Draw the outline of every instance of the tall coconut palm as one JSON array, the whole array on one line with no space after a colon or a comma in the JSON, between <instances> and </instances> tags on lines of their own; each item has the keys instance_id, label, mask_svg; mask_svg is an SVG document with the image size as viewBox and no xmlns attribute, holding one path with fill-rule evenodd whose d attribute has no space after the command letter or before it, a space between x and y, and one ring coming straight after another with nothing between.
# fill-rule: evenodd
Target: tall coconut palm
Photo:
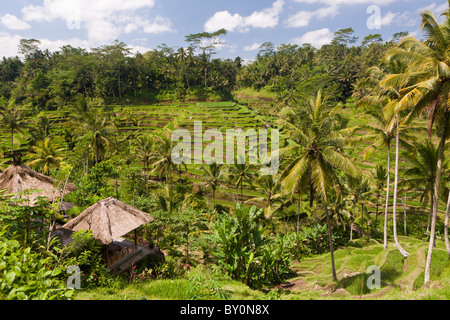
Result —
<instances>
[{"instance_id":1,"label":"tall coconut palm","mask_svg":"<svg viewBox=\"0 0 450 320\"><path fill-rule=\"evenodd\" d=\"M32 152L26 156L31 160L28 164L28 166L40 168L45 175L49 174L52 168L58 168L64 159L63 153L65 148L55 149L55 143L49 136L43 140L37 142L35 146L31 147Z\"/></svg>"},{"instance_id":2,"label":"tall coconut palm","mask_svg":"<svg viewBox=\"0 0 450 320\"><path fill-rule=\"evenodd\" d=\"M345 146L347 141L346 135L354 130L349 128L343 130L335 117L338 107L327 109L327 100L322 98L322 94L319 90L316 97L308 99L301 110L307 112L304 112L303 122L299 124L305 132L303 138L303 152L288 165L284 179L284 186L293 186L307 175L310 180L315 193L322 201L327 223L330 246L330 251L333 281L337 281L336 271L334 261L334 253L330 217L328 209L329 199L329 194L333 191L337 194L341 194L342 186L338 177L338 170L355 177L359 171L345 151Z\"/></svg>"},{"instance_id":3,"label":"tall coconut palm","mask_svg":"<svg viewBox=\"0 0 450 320\"><path fill-rule=\"evenodd\" d=\"M80 119L80 123L77 130L79 135L86 137L90 142L94 150L95 154L95 164L98 164L100 160L100 152L108 145L112 145L116 134L119 131L112 121L105 115L96 110L93 110L87 113L86 113L84 118Z\"/></svg>"},{"instance_id":4,"label":"tall coconut palm","mask_svg":"<svg viewBox=\"0 0 450 320\"><path fill-rule=\"evenodd\" d=\"M430 279L431 262L434 243L436 222L442 167L444 160L444 152L445 142L449 135L450 109L449 101L450 89L450 56L447 51L450 46L450 16L448 8L443 14L444 20L440 26L435 16L431 11L425 11L421 13L422 23L421 27L427 38L423 42L414 37L408 37L402 40L397 48L391 49L386 60L399 62L406 67L404 72L390 75L383 82L384 87L393 87L398 91L401 97L396 105L389 110L394 114L408 109L412 118L420 116L426 110L430 119L428 128L430 136L435 122L439 119L441 137L435 181L429 247L426 262L424 284L428 283Z\"/></svg>"},{"instance_id":5,"label":"tall coconut palm","mask_svg":"<svg viewBox=\"0 0 450 320\"><path fill-rule=\"evenodd\" d=\"M153 168L152 172L158 173L160 180L165 174L165 179L166 183L170 183L170 178L172 171L177 169L172 159L172 151L174 147L174 142L170 139L163 135L157 137L154 146L153 150L153 154L150 160Z\"/></svg>"},{"instance_id":6,"label":"tall coconut palm","mask_svg":"<svg viewBox=\"0 0 450 320\"><path fill-rule=\"evenodd\" d=\"M355 143L359 141L370 141L370 145L363 150L362 154L366 159L374 152L382 148L386 148L387 150L386 198L385 202L384 219L384 249L387 250L387 227L389 207L389 198L391 187L391 147L397 135L397 123L395 118L386 114L380 106L375 105L366 110L365 114L371 119L371 123L367 125L360 125L359 127L365 134L358 139L353 139ZM398 128L401 135L398 140L402 147L408 150L412 150L412 146L409 141L413 140L415 138L415 134L423 128L403 126ZM383 102L387 104L392 103L392 99L384 99Z\"/></svg>"},{"instance_id":7,"label":"tall coconut palm","mask_svg":"<svg viewBox=\"0 0 450 320\"><path fill-rule=\"evenodd\" d=\"M396 144L395 160L394 181L393 207L393 234L395 243L398 249L403 256L407 257L409 254L400 244L398 237L397 230L397 221L396 217L397 211L397 200L398 192L399 170L399 160L400 130L401 125L400 120L397 125Z\"/></svg>"},{"instance_id":8,"label":"tall coconut palm","mask_svg":"<svg viewBox=\"0 0 450 320\"><path fill-rule=\"evenodd\" d=\"M357 206L361 204L361 223L360 230L361 236L364 236L364 231L363 227L364 215L363 205L362 201L364 201L367 197L370 192L369 184L368 180L361 174L359 174L355 177L348 177L347 180L348 198L352 204L351 220L350 241L353 237L353 222L355 218L355 210Z\"/></svg>"},{"instance_id":9,"label":"tall coconut palm","mask_svg":"<svg viewBox=\"0 0 450 320\"><path fill-rule=\"evenodd\" d=\"M136 140L136 145L135 152L138 159L142 163L144 167L144 171L146 175L146 192L148 195L148 185L150 165L150 162L153 155L153 146L154 142L153 137L146 135L148 136L139 136Z\"/></svg>"},{"instance_id":10,"label":"tall coconut palm","mask_svg":"<svg viewBox=\"0 0 450 320\"><path fill-rule=\"evenodd\" d=\"M231 179L235 186L235 191L237 196L237 190L240 189L241 193L241 204L244 204L243 189L244 182L248 182L252 186L253 180L256 176L256 174L253 170L253 166L243 161L238 161L232 165L229 169L229 175Z\"/></svg>"},{"instance_id":11,"label":"tall coconut palm","mask_svg":"<svg viewBox=\"0 0 450 320\"><path fill-rule=\"evenodd\" d=\"M379 200L381 196L381 193L387 178L387 171L385 167L379 164L376 167L371 170L372 180L375 187L374 190L376 198L376 208L375 225L376 225L378 221L379 205Z\"/></svg>"},{"instance_id":12,"label":"tall coconut palm","mask_svg":"<svg viewBox=\"0 0 450 320\"><path fill-rule=\"evenodd\" d=\"M289 145L281 149L279 153L285 163L291 163L303 153L303 145L306 140L304 130L297 124L302 122L303 117L301 112L297 112L300 110L293 107L285 107L280 111L278 122L288 140ZM283 171L280 177L280 182L282 186L283 193L290 194L291 201L296 195L298 196L297 211L297 233L299 233L300 217L300 209L302 205L302 197L308 188L310 189L310 207L313 203L313 189L309 178L311 174L305 174L301 180L290 180L294 185L286 185L286 181L285 179L289 174L288 168Z\"/></svg>"},{"instance_id":13,"label":"tall coconut palm","mask_svg":"<svg viewBox=\"0 0 450 320\"><path fill-rule=\"evenodd\" d=\"M448 230L450 211L450 192L449 190L447 201L446 212L445 216L444 229L444 235L446 248L449 255L450 255L450 244L448 236Z\"/></svg>"},{"instance_id":14,"label":"tall coconut palm","mask_svg":"<svg viewBox=\"0 0 450 320\"><path fill-rule=\"evenodd\" d=\"M16 131L23 132L23 129L27 127L27 123L24 115L21 109L16 106L14 101L10 101L9 106L0 106L0 122L3 128L8 128L10 133L11 141L11 155L15 154L14 153L14 134Z\"/></svg>"},{"instance_id":15,"label":"tall coconut palm","mask_svg":"<svg viewBox=\"0 0 450 320\"><path fill-rule=\"evenodd\" d=\"M433 205L434 189L436 177L436 173L439 150L429 138L423 142L414 144L414 148L415 152L408 158L411 164L410 168L405 171L405 178L401 184L413 188L420 188L422 206L424 207L430 203L430 210L427 225L427 233L429 232L431 219L433 211ZM449 165L447 161L443 166L443 172L447 171ZM443 179L448 180L447 176L444 174ZM441 192L444 190L441 186Z\"/></svg>"},{"instance_id":16,"label":"tall coconut palm","mask_svg":"<svg viewBox=\"0 0 450 320\"><path fill-rule=\"evenodd\" d=\"M212 192L212 212L216 211L215 210L215 199L216 191L220 183L223 173L223 165L221 164L217 164L215 161L207 166L202 166L201 170L206 173L203 177L203 180L206 182L207 186L211 188Z\"/></svg>"}]
</instances>

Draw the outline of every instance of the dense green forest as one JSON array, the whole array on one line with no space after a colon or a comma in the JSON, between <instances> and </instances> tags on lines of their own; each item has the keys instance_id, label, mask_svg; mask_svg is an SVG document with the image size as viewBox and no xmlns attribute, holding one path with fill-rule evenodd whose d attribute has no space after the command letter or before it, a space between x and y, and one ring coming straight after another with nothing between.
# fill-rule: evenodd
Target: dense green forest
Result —
<instances>
[{"instance_id":1,"label":"dense green forest","mask_svg":"<svg viewBox=\"0 0 450 320\"><path fill-rule=\"evenodd\" d=\"M42 200L35 206L17 204L17 196L6 188L0 191L0 299L33 299L122 298L120 290L129 290L131 298L188 299L295 299L324 297L283 291L280 285L301 275L310 274L316 286L345 290L351 297L391 291L393 299L430 297L450 298L450 272L448 226L450 200L448 139L450 135L449 78L450 17L447 10L440 25L432 12L421 12L423 40L400 31L387 41L375 33L358 40L352 28L337 30L331 43L318 49L310 46L263 44L254 60L245 63L241 58L224 60L215 57L217 36L226 36L226 30L186 35L186 48L174 49L162 43L156 50L134 55L126 44L118 41L90 50L66 46L55 52L41 51L39 39L21 40L17 57L4 57L0 64L0 173L20 161L38 172L54 178L58 185L74 184L76 190L53 202ZM134 267L123 276L109 274L101 248L89 232L77 232L71 245L63 247L50 232L98 202L112 196L152 216L154 221L137 229L138 243L164 251L164 263ZM205 127L219 129L278 129L280 133L280 170L276 175L260 176L258 166L247 164L175 165L171 153L176 143L170 139L173 131L181 128L194 132L194 121L202 121ZM373 291L362 287L368 265L381 266L383 287ZM69 290L66 285L67 266L82 266L82 290ZM60 211L61 200L75 205L64 212ZM417 296L413 290L433 290Z\"/></svg>"}]
</instances>

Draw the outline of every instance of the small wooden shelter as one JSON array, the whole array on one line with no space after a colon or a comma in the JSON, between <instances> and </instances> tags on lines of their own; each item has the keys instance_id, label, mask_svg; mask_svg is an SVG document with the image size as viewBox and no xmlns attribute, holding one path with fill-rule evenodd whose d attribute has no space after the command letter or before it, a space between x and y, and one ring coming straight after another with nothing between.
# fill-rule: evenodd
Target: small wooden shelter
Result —
<instances>
[{"instance_id":1,"label":"small wooden shelter","mask_svg":"<svg viewBox=\"0 0 450 320\"><path fill-rule=\"evenodd\" d=\"M137 263L147 256L159 253L159 248L151 249L138 244L136 230L137 228L154 220L152 216L120 201L111 197L98 202L84 211L78 216L65 224L60 228L76 232L81 230L92 231L93 238L102 243L105 249L105 259L107 264L111 270L124 270L130 267L133 263ZM134 244L130 241L120 237L134 231Z\"/></svg>"},{"instance_id":2,"label":"small wooden shelter","mask_svg":"<svg viewBox=\"0 0 450 320\"><path fill-rule=\"evenodd\" d=\"M25 203L16 203L19 205L32 206L36 205L37 199L39 197L46 197L48 201L52 201L76 190L75 186L71 184L67 184L66 186L55 186L55 180L52 178L39 173L33 170L27 166L20 163L14 163L2 173L0 175L0 189L7 189L7 193L15 194L15 199L20 197L27 200ZM27 195L18 196L18 194L27 190L33 190L38 191Z\"/></svg>"},{"instance_id":3,"label":"small wooden shelter","mask_svg":"<svg viewBox=\"0 0 450 320\"><path fill-rule=\"evenodd\" d=\"M122 202L112 197L110 197L98 202L84 211L79 215L61 227L76 232L81 230L92 231L93 237L98 240L103 244L107 245L141 226L154 220L152 216Z\"/></svg>"}]
</instances>

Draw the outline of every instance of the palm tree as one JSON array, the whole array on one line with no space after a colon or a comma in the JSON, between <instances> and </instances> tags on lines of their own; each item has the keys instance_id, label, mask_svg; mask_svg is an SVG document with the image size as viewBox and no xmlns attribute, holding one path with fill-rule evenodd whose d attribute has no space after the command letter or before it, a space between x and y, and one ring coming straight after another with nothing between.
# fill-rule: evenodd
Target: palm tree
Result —
<instances>
[{"instance_id":1,"label":"palm tree","mask_svg":"<svg viewBox=\"0 0 450 320\"><path fill-rule=\"evenodd\" d=\"M23 114L21 110L16 106L14 101L10 101L9 106L0 106L0 122L3 128L7 128L10 130L11 144L11 155L15 154L14 153L14 135L15 131L23 132L23 129L27 127L27 123Z\"/></svg>"},{"instance_id":2,"label":"palm tree","mask_svg":"<svg viewBox=\"0 0 450 320\"><path fill-rule=\"evenodd\" d=\"M347 180L348 198L352 204L351 220L350 241L353 237L353 222L355 218L355 208L361 203L361 232L361 236L364 236L364 231L363 227L364 215L363 205L362 201L366 199L370 191L369 184L368 180L361 174L359 174L355 177L348 177Z\"/></svg>"},{"instance_id":3,"label":"palm tree","mask_svg":"<svg viewBox=\"0 0 450 320\"><path fill-rule=\"evenodd\" d=\"M93 111L85 113L85 117L80 120L81 122L78 131L81 136L87 137L94 150L95 154L95 164L98 164L100 160L100 151L104 149L105 145L109 145L113 144L113 139L117 132L117 128L111 120L107 116L102 114L98 110L93 110Z\"/></svg>"},{"instance_id":4,"label":"palm tree","mask_svg":"<svg viewBox=\"0 0 450 320\"><path fill-rule=\"evenodd\" d=\"M359 141L371 141L370 145L363 150L362 154L366 158L376 150L385 147L387 148L387 165L386 194L384 218L384 249L387 250L387 228L389 204L389 197L391 185L390 179L391 165L391 147L397 136L397 127L395 118L390 116L383 112L382 108L378 106L375 106L365 111L365 114L371 118L372 122L367 125L361 125L358 127L366 133L358 139L356 138L353 139L355 143ZM409 150L413 149L409 141L415 139L414 134L423 128L401 126L398 131L402 133L402 137L399 136L399 142L403 148ZM390 104L392 100L387 99L383 101Z\"/></svg>"},{"instance_id":5,"label":"palm tree","mask_svg":"<svg viewBox=\"0 0 450 320\"><path fill-rule=\"evenodd\" d=\"M244 202L243 193L243 186L244 182L248 182L251 186L256 175L256 173L252 171L253 167L249 164L239 160L235 163L229 169L230 178L235 185L235 190L237 195L238 188L240 188L241 194L241 204L245 203Z\"/></svg>"},{"instance_id":6,"label":"palm tree","mask_svg":"<svg viewBox=\"0 0 450 320\"><path fill-rule=\"evenodd\" d=\"M153 146L154 142L152 137L150 136L139 136L136 140L136 147L135 152L137 157L140 162L142 162L144 167L144 171L146 175L146 192L148 196L148 184L149 176L150 162L152 158L153 154Z\"/></svg>"},{"instance_id":7,"label":"palm tree","mask_svg":"<svg viewBox=\"0 0 450 320\"><path fill-rule=\"evenodd\" d=\"M278 121L285 132L285 134L289 139L288 143L292 144L280 150L280 156L282 156L284 162L289 163L293 161L302 154L303 150L304 133L302 127L299 127L297 124L302 121L302 115L295 109L291 107L285 107L280 112ZM302 197L309 186L310 189L310 206L312 206L313 194L309 178L310 174L305 174L301 180L291 180L296 184L288 186L287 187L285 178L290 173L287 169L281 174L280 181L283 186L283 192L289 191L291 200L292 200L296 194L298 195L297 212L297 233L299 233L300 217L300 209L302 205Z\"/></svg>"},{"instance_id":8,"label":"palm tree","mask_svg":"<svg viewBox=\"0 0 450 320\"><path fill-rule=\"evenodd\" d=\"M446 212L445 216L444 229L444 236L446 248L449 255L450 255L450 245L448 235L448 230L450 211L450 189L449 191L447 201Z\"/></svg>"},{"instance_id":9,"label":"palm tree","mask_svg":"<svg viewBox=\"0 0 450 320\"><path fill-rule=\"evenodd\" d=\"M31 144L36 144L36 142L40 140L44 140L48 137L51 136L51 129L53 128L54 122L51 122L49 118L42 115L38 117L36 122L32 124L34 126L33 127L29 132L31 136Z\"/></svg>"},{"instance_id":10,"label":"palm tree","mask_svg":"<svg viewBox=\"0 0 450 320\"><path fill-rule=\"evenodd\" d=\"M384 81L384 86L396 88L400 95L399 102L390 109L393 114L406 110L410 111L410 117L414 118L421 115L426 109L429 115L429 136L435 122L439 118L441 138L439 150L433 201L433 212L431 222L430 238L425 270L425 277L424 284L428 283L430 279L431 261L435 235L436 220L441 179L442 167L444 160L444 152L445 142L448 136L450 117L449 99L450 89L450 58L448 51L450 44L450 16L448 8L443 14L444 20L440 26L432 12L427 10L421 13L422 23L421 27L427 37L423 42L414 37L408 37L402 40L397 48L393 48L388 55L387 60L398 62L405 66L404 72L390 75Z\"/></svg>"},{"instance_id":11,"label":"palm tree","mask_svg":"<svg viewBox=\"0 0 450 320\"><path fill-rule=\"evenodd\" d=\"M260 186L260 190L263 192L263 196L250 199L245 202L250 203L256 203L262 205L264 208L264 212L266 219L270 218L271 226L271 234L273 234L273 214L279 209L280 209L283 203L282 200L281 185L279 181L275 176L271 175L266 175L268 176L263 176L258 179L258 185Z\"/></svg>"},{"instance_id":12,"label":"palm tree","mask_svg":"<svg viewBox=\"0 0 450 320\"><path fill-rule=\"evenodd\" d=\"M31 147L32 152L26 156L31 160L28 164L28 166L35 166L42 169L42 173L46 175L48 174L52 168L58 168L64 159L62 155L64 151L64 148L56 149L55 151L54 147L55 145L53 140L49 136L44 140L38 141L35 146Z\"/></svg>"},{"instance_id":13,"label":"palm tree","mask_svg":"<svg viewBox=\"0 0 450 320\"><path fill-rule=\"evenodd\" d=\"M397 207L398 185L399 175L399 158L400 132L400 128L402 125L400 120L397 125L396 143L395 164L394 188L393 201L393 230L394 240L397 247L402 255L406 258L409 254L400 244L398 239L397 230L397 221L396 217Z\"/></svg>"},{"instance_id":14,"label":"palm tree","mask_svg":"<svg viewBox=\"0 0 450 320\"><path fill-rule=\"evenodd\" d=\"M166 183L169 183L172 170L176 170L176 166L172 160L172 152L174 145L173 141L165 136L164 135L158 136L153 149L153 154L150 160L153 168L152 172L159 172L160 180L165 173L165 177Z\"/></svg>"},{"instance_id":15,"label":"palm tree","mask_svg":"<svg viewBox=\"0 0 450 320\"><path fill-rule=\"evenodd\" d=\"M165 211L171 216L177 208L182 204L184 198L183 194L179 193L175 186L169 183L165 183L160 185L160 192L158 196L158 204L159 208Z\"/></svg>"},{"instance_id":16,"label":"palm tree","mask_svg":"<svg viewBox=\"0 0 450 320\"><path fill-rule=\"evenodd\" d=\"M433 205L434 189L436 177L436 172L438 159L439 149L434 145L430 139L428 139L422 143L415 143L414 145L415 153L410 155L409 160L411 164L411 167L405 171L406 179L400 184L414 188L420 188L421 194L421 201L424 208L430 202L430 210L427 225L427 233L429 232L431 219L433 211ZM448 169L448 161L443 166L443 173ZM443 178L447 176L444 174ZM441 188L441 192L443 188Z\"/></svg>"},{"instance_id":17,"label":"palm tree","mask_svg":"<svg viewBox=\"0 0 450 320\"><path fill-rule=\"evenodd\" d=\"M377 223L378 216L379 210L379 201L384 184L387 178L387 171L385 167L381 165L378 164L376 167L371 170L373 181L375 187L376 201L376 207L375 226Z\"/></svg>"},{"instance_id":18,"label":"palm tree","mask_svg":"<svg viewBox=\"0 0 450 320\"><path fill-rule=\"evenodd\" d=\"M334 259L334 253L332 237L332 233L328 206L330 202L329 193L334 190L337 195L341 194L342 186L338 177L338 170L339 170L353 177L357 175L358 170L350 158L345 152L346 135L354 130L349 128L341 129L339 124L335 117L338 106L331 109L327 109L326 100L322 98L322 94L320 90L316 97L310 99L304 104L304 108L297 109L299 113L305 110L302 123L297 124L304 130L303 141L303 152L288 165L284 179L284 186L293 186L303 179L306 174L310 181L315 194L321 199L325 212L327 223L330 246L330 250L333 280L337 281Z\"/></svg>"},{"instance_id":19,"label":"palm tree","mask_svg":"<svg viewBox=\"0 0 450 320\"><path fill-rule=\"evenodd\" d=\"M215 161L207 166L202 166L200 169L206 173L203 177L203 179L210 188L211 188L212 192L212 212L216 211L215 210L215 197L216 191L219 186L222 177L223 171L223 165L221 164L217 164Z\"/></svg>"}]
</instances>

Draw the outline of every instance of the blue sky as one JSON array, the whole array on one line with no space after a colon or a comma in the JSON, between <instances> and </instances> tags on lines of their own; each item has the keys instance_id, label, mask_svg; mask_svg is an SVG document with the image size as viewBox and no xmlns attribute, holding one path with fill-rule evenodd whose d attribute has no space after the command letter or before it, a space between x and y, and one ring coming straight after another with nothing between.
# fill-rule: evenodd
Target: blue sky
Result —
<instances>
[{"instance_id":1,"label":"blue sky","mask_svg":"<svg viewBox=\"0 0 450 320\"><path fill-rule=\"evenodd\" d=\"M310 43L317 47L330 42L334 32L341 28L352 27L361 40L368 34L381 33L384 40L389 40L395 32L406 31L420 38L422 34L420 28L419 10L429 9L438 15L449 6L447 0L230 0L226 1L212 0L18 0L0 2L0 56L17 56L17 46L21 38L33 38L41 40L41 48L54 51L66 44L87 49L108 44L117 39L126 43L136 52L144 52L164 43L171 47L186 47L185 35L206 31L212 32L222 28L229 30L228 34L221 39L223 43L217 50L217 57L233 59L238 56L247 60L254 59L262 43L271 41L274 45Z\"/></svg>"}]
</instances>

